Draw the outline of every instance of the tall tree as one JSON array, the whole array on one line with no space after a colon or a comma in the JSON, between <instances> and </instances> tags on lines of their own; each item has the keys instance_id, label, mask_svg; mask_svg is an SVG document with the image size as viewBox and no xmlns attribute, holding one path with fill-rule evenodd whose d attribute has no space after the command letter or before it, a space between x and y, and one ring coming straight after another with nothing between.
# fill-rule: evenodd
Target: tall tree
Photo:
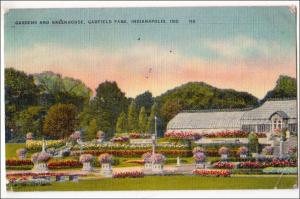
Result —
<instances>
[{"instance_id":1,"label":"tall tree","mask_svg":"<svg viewBox=\"0 0 300 199\"><path fill-rule=\"evenodd\" d=\"M151 111L151 108L154 102L154 100L152 96L152 93L148 91L147 91L143 93L137 96L136 95L135 101L137 108L137 110L139 110L143 107L144 107L147 115L149 115Z\"/></svg>"},{"instance_id":2,"label":"tall tree","mask_svg":"<svg viewBox=\"0 0 300 199\"><path fill-rule=\"evenodd\" d=\"M21 137L25 138L26 133L31 132L35 135L36 138L38 138L42 136L43 121L45 114L43 107L39 106L30 106L25 110L21 111L18 115L16 121L16 125Z\"/></svg>"},{"instance_id":3,"label":"tall tree","mask_svg":"<svg viewBox=\"0 0 300 199\"><path fill-rule=\"evenodd\" d=\"M60 139L62 138L66 138L76 129L78 122L76 118L77 110L75 106L71 104L56 104L51 107L50 108L45 118L43 129L45 134L51 136L51 137Z\"/></svg>"},{"instance_id":4,"label":"tall tree","mask_svg":"<svg viewBox=\"0 0 300 199\"><path fill-rule=\"evenodd\" d=\"M16 127L16 123L15 119L17 118L18 113L26 109L30 106L34 106L37 105L40 90L34 83L33 76L27 74L21 71L16 70L12 68L6 68L5 71L5 130L5 138L7 142L12 137L16 137L12 134L18 133Z\"/></svg>"},{"instance_id":5,"label":"tall tree","mask_svg":"<svg viewBox=\"0 0 300 199\"><path fill-rule=\"evenodd\" d=\"M98 86L96 90L96 96L91 101L88 106L80 116L84 119L81 123L83 126L87 124L90 119L96 119L98 128L102 130L108 138L112 137L115 132L117 119L121 112L127 112L128 101L123 92L119 88L116 82L105 81Z\"/></svg>"},{"instance_id":6,"label":"tall tree","mask_svg":"<svg viewBox=\"0 0 300 199\"><path fill-rule=\"evenodd\" d=\"M147 129L147 116L146 111L144 107L141 107L139 115L139 129L141 133L146 133Z\"/></svg>"},{"instance_id":7,"label":"tall tree","mask_svg":"<svg viewBox=\"0 0 300 199\"><path fill-rule=\"evenodd\" d=\"M119 116L117 120L116 127L116 133L118 134L123 133L127 133L127 120L126 115L123 111Z\"/></svg>"},{"instance_id":8,"label":"tall tree","mask_svg":"<svg viewBox=\"0 0 300 199\"><path fill-rule=\"evenodd\" d=\"M128 109L128 131L131 132L140 130L138 128L138 111L136 107L135 101L132 101Z\"/></svg>"},{"instance_id":9,"label":"tall tree","mask_svg":"<svg viewBox=\"0 0 300 199\"><path fill-rule=\"evenodd\" d=\"M255 153L259 151L258 150L259 144L257 135L255 133L251 132L248 136L248 140L249 150L251 153Z\"/></svg>"},{"instance_id":10,"label":"tall tree","mask_svg":"<svg viewBox=\"0 0 300 199\"><path fill-rule=\"evenodd\" d=\"M162 106L160 111L161 115L162 116L164 120L168 121L170 120L177 114L181 111L183 110L183 103L182 103L178 100L174 99L176 100L169 100L165 102Z\"/></svg>"},{"instance_id":11,"label":"tall tree","mask_svg":"<svg viewBox=\"0 0 300 199\"><path fill-rule=\"evenodd\" d=\"M97 122L96 119L92 119L89 123L88 127L87 128L86 133L84 137L88 140L91 140L96 138L96 134L98 130Z\"/></svg>"}]
</instances>

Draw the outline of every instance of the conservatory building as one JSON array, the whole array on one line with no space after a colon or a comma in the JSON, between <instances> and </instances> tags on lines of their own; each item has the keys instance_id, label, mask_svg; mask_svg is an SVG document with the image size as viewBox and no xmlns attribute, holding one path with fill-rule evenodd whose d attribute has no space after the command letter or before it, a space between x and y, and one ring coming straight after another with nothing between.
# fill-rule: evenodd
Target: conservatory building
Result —
<instances>
[{"instance_id":1,"label":"conservatory building","mask_svg":"<svg viewBox=\"0 0 300 199\"><path fill-rule=\"evenodd\" d=\"M216 110L194 111L181 112L168 122L167 131L188 131L200 133L206 133L220 131L240 130L248 132L265 132L269 134L273 133L278 129L287 128L290 133L297 134L297 100L278 100L273 99L267 101L260 106L256 108L245 110Z\"/></svg>"}]
</instances>

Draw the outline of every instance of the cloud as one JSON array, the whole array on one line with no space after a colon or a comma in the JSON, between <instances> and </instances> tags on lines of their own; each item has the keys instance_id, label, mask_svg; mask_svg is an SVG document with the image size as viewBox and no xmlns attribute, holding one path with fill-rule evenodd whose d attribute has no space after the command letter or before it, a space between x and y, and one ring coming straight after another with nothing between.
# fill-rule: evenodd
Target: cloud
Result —
<instances>
[{"instance_id":1,"label":"cloud","mask_svg":"<svg viewBox=\"0 0 300 199\"><path fill-rule=\"evenodd\" d=\"M112 81L116 81L121 89L129 96L133 97L149 89L154 95L158 95L165 91L190 81L203 81L215 86L222 88L233 88L242 91L247 91L259 97L263 97L267 91L273 88L276 80L280 74L284 74L295 76L296 72L296 65L295 60L290 57L281 57L273 59L271 54L268 54L267 47L257 47L258 43L250 39L242 38L236 38L235 40L212 43L208 43L209 47L226 58L220 59L203 59L199 57L191 57L185 56L176 51L172 52L165 48L153 43L139 42L139 44L111 51L100 48L81 49L67 48L54 43L39 44L29 48L20 48L12 53L6 55L5 59L6 67L13 67L31 73L37 73L50 70L54 72L80 79L94 90L100 83L106 80ZM250 58L239 53L244 49L257 48L258 58ZM243 45L237 45L243 40Z\"/></svg>"}]
</instances>

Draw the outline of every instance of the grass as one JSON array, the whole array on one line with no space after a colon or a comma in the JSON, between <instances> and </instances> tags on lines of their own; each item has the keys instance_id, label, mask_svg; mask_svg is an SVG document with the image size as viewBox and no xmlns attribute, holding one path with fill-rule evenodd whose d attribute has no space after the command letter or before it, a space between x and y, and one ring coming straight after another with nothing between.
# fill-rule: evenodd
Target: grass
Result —
<instances>
[{"instance_id":1,"label":"grass","mask_svg":"<svg viewBox=\"0 0 300 199\"><path fill-rule=\"evenodd\" d=\"M26 144L24 143L6 143L5 145L6 155L6 159L10 158L14 158L17 157L16 152L17 149L24 148L26 147Z\"/></svg>"},{"instance_id":2,"label":"grass","mask_svg":"<svg viewBox=\"0 0 300 199\"><path fill-rule=\"evenodd\" d=\"M211 177L189 176L146 176L148 177L139 178L113 179L109 178L93 180L81 180L78 182L53 182L52 185L42 186L33 186L13 187L13 191L95 191L104 190L108 191L117 190L211 190L234 189L273 189L277 181L279 176L273 177L252 176L232 177L222 178L224 177ZM283 176L278 186L278 189L291 189L297 180L297 176Z\"/></svg>"}]
</instances>

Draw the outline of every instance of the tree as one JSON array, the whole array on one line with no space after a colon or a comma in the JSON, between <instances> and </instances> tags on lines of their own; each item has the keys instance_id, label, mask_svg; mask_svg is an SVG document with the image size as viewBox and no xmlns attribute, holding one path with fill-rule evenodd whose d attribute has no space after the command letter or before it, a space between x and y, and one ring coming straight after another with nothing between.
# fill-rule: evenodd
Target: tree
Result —
<instances>
[{"instance_id":1,"label":"tree","mask_svg":"<svg viewBox=\"0 0 300 199\"><path fill-rule=\"evenodd\" d=\"M127 120L126 115L123 111L119 116L117 120L116 127L116 133L119 134L123 133L127 133Z\"/></svg>"},{"instance_id":2,"label":"tree","mask_svg":"<svg viewBox=\"0 0 300 199\"><path fill-rule=\"evenodd\" d=\"M5 71L5 138L7 142L10 138L11 140L11 135L17 133L16 120L18 113L26 109L30 106L34 106L37 105L40 90L34 83L33 76L27 74L21 71L16 70L12 68L6 68Z\"/></svg>"},{"instance_id":3,"label":"tree","mask_svg":"<svg viewBox=\"0 0 300 199\"><path fill-rule=\"evenodd\" d=\"M157 116L158 111L158 107L156 103L155 102L151 108L151 113L148 120L147 127L147 132L153 134L155 133L155 116Z\"/></svg>"},{"instance_id":4,"label":"tree","mask_svg":"<svg viewBox=\"0 0 300 199\"><path fill-rule=\"evenodd\" d=\"M16 125L18 130L19 131L21 136L25 138L25 136L28 132L32 132L37 138L42 136L43 122L44 117L45 113L43 107L39 106L30 106L25 110L20 112L17 117L16 121Z\"/></svg>"},{"instance_id":5,"label":"tree","mask_svg":"<svg viewBox=\"0 0 300 199\"><path fill-rule=\"evenodd\" d=\"M75 106L71 104L59 104L61 103L51 106L45 118L43 129L45 134L57 139L66 138L76 129L78 122L76 118L77 110Z\"/></svg>"},{"instance_id":6,"label":"tree","mask_svg":"<svg viewBox=\"0 0 300 199\"><path fill-rule=\"evenodd\" d=\"M35 74L34 77L36 84L43 90L41 97L40 103L48 107L56 103L71 103L77 106L78 109L81 110L85 104L89 101L92 94L92 92L81 80L75 79L68 77L63 77L59 74L54 73L50 71L46 71L46 72Z\"/></svg>"},{"instance_id":7,"label":"tree","mask_svg":"<svg viewBox=\"0 0 300 199\"><path fill-rule=\"evenodd\" d=\"M164 120L168 121L170 120L177 114L181 111L183 110L183 106L182 103L176 100L167 100L162 106L160 111L161 115L164 119Z\"/></svg>"},{"instance_id":8,"label":"tree","mask_svg":"<svg viewBox=\"0 0 300 199\"><path fill-rule=\"evenodd\" d=\"M96 119L92 119L89 124L87 128L85 137L87 140L91 140L96 138L96 136L98 129L97 123Z\"/></svg>"},{"instance_id":9,"label":"tree","mask_svg":"<svg viewBox=\"0 0 300 199\"><path fill-rule=\"evenodd\" d=\"M152 93L148 91L147 91L143 93L137 96L136 95L135 101L137 109L138 110L139 110L143 107L144 107L147 115L149 115L151 111L151 108L154 102L154 100L152 96Z\"/></svg>"},{"instance_id":10,"label":"tree","mask_svg":"<svg viewBox=\"0 0 300 199\"><path fill-rule=\"evenodd\" d=\"M147 118L146 111L144 107L141 107L139 115L139 129L141 133L145 133L147 130Z\"/></svg>"},{"instance_id":11,"label":"tree","mask_svg":"<svg viewBox=\"0 0 300 199\"><path fill-rule=\"evenodd\" d=\"M132 101L128 109L128 131L130 132L134 131L138 131L139 130L138 125L139 127L138 122L138 111L136 107L135 101Z\"/></svg>"},{"instance_id":12,"label":"tree","mask_svg":"<svg viewBox=\"0 0 300 199\"><path fill-rule=\"evenodd\" d=\"M258 148L259 144L257 135L255 133L251 132L248 137L249 152L250 151L252 153L256 153L258 152Z\"/></svg>"},{"instance_id":13,"label":"tree","mask_svg":"<svg viewBox=\"0 0 300 199\"><path fill-rule=\"evenodd\" d=\"M117 119L121 112L127 112L128 101L124 94L118 87L117 82L112 82L106 81L98 85L96 91L96 95L84 109L80 115L81 123L81 128L86 129L88 128L89 122L94 118L97 122L98 129L100 129L105 132L107 137L110 138L115 134L116 128Z\"/></svg>"},{"instance_id":14,"label":"tree","mask_svg":"<svg viewBox=\"0 0 300 199\"><path fill-rule=\"evenodd\" d=\"M268 92L262 101L263 102L271 98L293 98L297 97L297 82L296 78L293 78L288 76L280 75L280 76L276 82L276 85L274 89L269 91Z\"/></svg>"}]
</instances>

